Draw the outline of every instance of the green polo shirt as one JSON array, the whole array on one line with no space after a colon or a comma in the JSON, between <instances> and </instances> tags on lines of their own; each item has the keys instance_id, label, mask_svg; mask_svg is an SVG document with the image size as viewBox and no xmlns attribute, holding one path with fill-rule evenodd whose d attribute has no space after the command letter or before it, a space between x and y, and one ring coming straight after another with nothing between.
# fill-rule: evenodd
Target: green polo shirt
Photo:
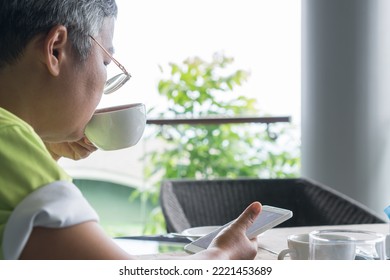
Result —
<instances>
[{"instance_id":1,"label":"green polo shirt","mask_svg":"<svg viewBox=\"0 0 390 280\"><path fill-rule=\"evenodd\" d=\"M70 195L71 199L83 199L74 186L72 180L50 155L43 142L30 125L6 110L0 107L0 243L0 259L8 258L5 253L5 242L16 259L26 243L37 218L42 219L39 211L49 205L50 210L45 212L53 213L59 210L60 214L49 214L57 220L59 216L67 216L67 211L55 204L57 199L61 204L62 195L67 200L68 192L77 195ZM43 221L39 220L39 225L43 227L47 224L52 227L59 227L74 224L67 217L59 219L68 219L67 223L53 223L50 217ZM87 220L96 218L93 210L89 211L91 215L87 215L83 218L77 220L77 223ZM88 208L89 204L84 201L80 204ZM58 193L58 185L62 186L62 193ZM4 234L8 226L8 235ZM16 212L13 219L9 218ZM37 192L41 188L45 189ZM19 252L14 253L15 249Z\"/></svg>"}]
</instances>

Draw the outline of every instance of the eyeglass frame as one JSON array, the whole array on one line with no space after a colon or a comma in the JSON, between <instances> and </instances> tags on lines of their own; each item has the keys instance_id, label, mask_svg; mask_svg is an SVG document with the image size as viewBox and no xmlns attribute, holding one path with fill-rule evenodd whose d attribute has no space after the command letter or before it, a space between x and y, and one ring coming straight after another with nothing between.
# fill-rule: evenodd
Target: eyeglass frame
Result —
<instances>
[{"instance_id":1,"label":"eyeglass frame","mask_svg":"<svg viewBox=\"0 0 390 280\"><path fill-rule=\"evenodd\" d=\"M129 80L130 80L131 76L122 64L113 57L108 50L99 43L93 36L89 35L90 38L101 48L120 69L123 73L117 75L111 78L106 81L104 90L103 91L104 94L110 94L117 90L121 87ZM117 79L124 74L126 76L122 79Z\"/></svg>"}]
</instances>

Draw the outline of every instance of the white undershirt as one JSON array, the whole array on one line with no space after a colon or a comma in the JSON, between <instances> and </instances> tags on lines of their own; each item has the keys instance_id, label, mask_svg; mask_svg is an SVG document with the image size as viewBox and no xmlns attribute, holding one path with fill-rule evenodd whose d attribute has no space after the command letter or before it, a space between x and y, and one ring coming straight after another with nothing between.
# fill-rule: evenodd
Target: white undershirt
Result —
<instances>
[{"instance_id":1,"label":"white undershirt","mask_svg":"<svg viewBox=\"0 0 390 280\"><path fill-rule=\"evenodd\" d=\"M3 239L3 248L4 258L13 260L18 259L26 244L32 231L33 227L62 228L67 227L89 221L98 221L99 219L97 214L84 197L78 188L73 183L65 181L57 181L40 188L29 195L17 205L9 218L5 227Z\"/></svg>"}]
</instances>

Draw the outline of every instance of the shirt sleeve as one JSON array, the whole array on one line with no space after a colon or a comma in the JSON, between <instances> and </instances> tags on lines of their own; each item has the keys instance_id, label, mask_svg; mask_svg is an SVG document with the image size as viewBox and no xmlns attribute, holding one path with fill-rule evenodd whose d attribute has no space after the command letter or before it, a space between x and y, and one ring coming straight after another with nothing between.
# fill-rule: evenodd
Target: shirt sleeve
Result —
<instances>
[{"instance_id":1,"label":"shirt sleeve","mask_svg":"<svg viewBox=\"0 0 390 280\"><path fill-rule=\"evenodd\" d=\"M34 227L61 228L67 227L89 221L98 221L99 219L97 214L83 196L80 191L73 183L66 181L56 181L34 191L19 203L12 213L5 227L3 239L3 253L5 259L19 259L20 255L24 248Z\"/></svg>"}]
</instances>

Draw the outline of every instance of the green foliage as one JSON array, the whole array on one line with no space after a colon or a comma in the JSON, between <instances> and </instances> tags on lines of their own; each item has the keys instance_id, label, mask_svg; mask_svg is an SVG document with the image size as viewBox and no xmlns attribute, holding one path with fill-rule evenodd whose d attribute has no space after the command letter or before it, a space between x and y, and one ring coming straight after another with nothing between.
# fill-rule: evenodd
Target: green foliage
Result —
<instances>
[{"instance_id":1,"label":"green foliage","mask_svg":"<svg viewBox=\"0 0 390 280\"><path fill-rule=\"evenodd\" d=\"M164 148L150 151L145 157L147 167L145 173L146 178L155 178L154 187L149 190L148 195L157 207L159 187L162 178L200 178L204 179L221 178L256 177L296 177L299 172L299 165L298 144L293 142L291 133L286 125L275 125L273 129L279 136L276 141L272 140L266 132L265 125L257 124L225 124L221 125L188 125L166 126L148 138L159 141ZM167 78L160 81L158 85L159 94L164 97L167 107L164 111L156 114L161 118L178 117L194 118L203 117L223 116L227 117L259 115L255 99L236 94L236 89L242 85L249 77L249 73L243 70L229 71L234 59L216 53L210 63L197 57L187 59L181 64L170 63ZM161 211L155 210L158 215L153 217L155 226L157 221L161 221ZM150 224L147 228L147 233L155 233L157 228ZM293 147L289 152L286 147Z\"/></svg>"}]
</instances>

